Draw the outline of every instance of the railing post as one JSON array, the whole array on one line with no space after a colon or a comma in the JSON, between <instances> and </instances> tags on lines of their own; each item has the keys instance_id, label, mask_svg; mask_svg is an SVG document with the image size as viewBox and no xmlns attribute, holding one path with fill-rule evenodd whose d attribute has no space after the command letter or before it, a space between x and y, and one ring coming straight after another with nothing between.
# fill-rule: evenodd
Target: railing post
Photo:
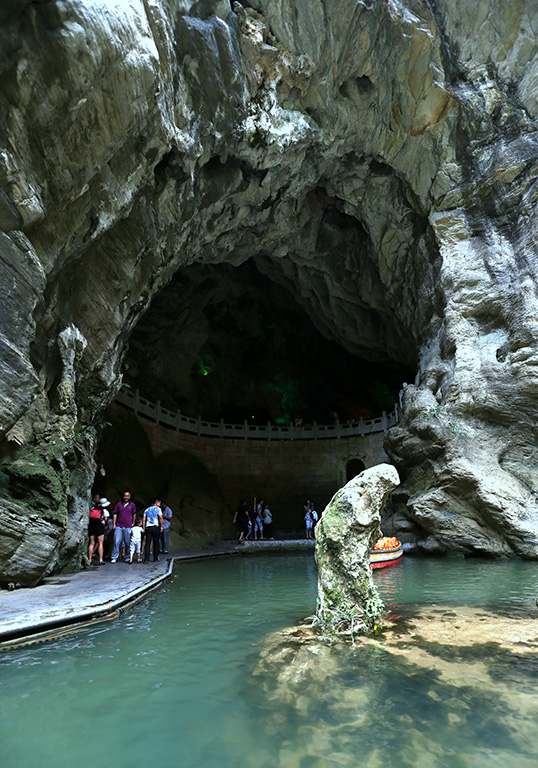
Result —
<instances>
[{"instance_id":1,"label":"railing post","mask_svg":"<svg viewBox=\"0 0 538 768\"><path fill-rule=\"evenodd\" d=\"M201 434L201 417L202 416L198 415L197 420L197 435L200 436Z\"/></svg>"},{"instance_id":2,"label":"railing post","mask_svg":"<svg viewBox=\"0 0 538 768\"><path fill-rule=\"evenodd\" d=\"M156 408L156 424L158 425L160 424L161 412L161 401L157 399Z\"/></svg>"},{"instance_id":3,"label":"railing post","mask_svg":"<svg viewBox=\"0 0 538 768\"><path fill-rule=\"evenodd\" d=\"M383 411L382 414L382 426L383 432L386 432L387 430L387 418L386 411Z\"/></svg>"},{"instance_id":4,"label":"railing post","mask_svg":"<svg viewBox=\"0 0 538 768\"><path fill-rule=\"evenodd\" d=\"M181 420L181 411L179 408L176 413L176 431L178 431L180 430Z\"/></svg>"},{"instance_id":5,"label":"railing post","mask_svg":"<svg viewBox=\"0 0 538 768\"><path fill-rule=\"evenodd\" d=\"M363 436L364 436L365 432L365 424L363 416L361 416L359 422L360 435Z\"/></svg>"},{"instance_id":6,"label":"railing post","mask_svg":"<svg viewBox=\"0 0 538 768\"><path fill-rule=\"evenodd\" d=\"M313 423L313 431L314 439L317 440L318 438L318 430L317 423L315 420Z\"/></svg>"},{"instance_id":7,"label":"railing post","mask_svg":"<svg viewBox=\"0 0 538 768\"><path fill-rule=\"evenodd\" d=\"M134 406L134 410L135 414L139 414L138 413L140 402L140 396L139 389L135 389Z\"/></svg>"},{"instance_id":8,"label":"railing post","mask_svg":"<svg viewBox=\"0 0 538 768\"><path fill-rule=\"evenodd\" d=\"M269 442L271 439L271 423L269 420L267 423L267 438Z\"/></svg>"},{"instance_id":9,"label":"railing post","mask_svg":"<svg viewBox=\"0 0 538 768\"><path fill-rule=\"evenodd\" d=\"M248 434L248 425L247 420L244 420L244 426L243 430L244 434L244 439L247 440Z\"/></svg>"},{"instance_id":10,"label":"railing post","mask_svg":"<svg viewBox=\"0 0 538 768\"><path fill-rule=\"evenodd\" d=\"M220 437L222 438L224 434L224 423L222 417L220 420Z\"/></svg>"}]
</instances>

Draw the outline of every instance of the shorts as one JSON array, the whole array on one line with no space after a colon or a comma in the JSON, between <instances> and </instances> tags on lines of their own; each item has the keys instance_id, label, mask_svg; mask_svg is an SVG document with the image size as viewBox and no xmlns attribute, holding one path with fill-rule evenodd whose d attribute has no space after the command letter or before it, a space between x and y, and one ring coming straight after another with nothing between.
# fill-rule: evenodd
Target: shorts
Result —
<instances>
[{"instance_id":1,"label":"shorts","mask_svg":"<svg viewBox=\"0 0 538 768\"><path fill-rule=\"evenodd\" d=\"M89 523L88 533L90 537L94 536L98 537L104 535L105 531L104 525L101 521L96 518L90 518Z\"/></svg>"},{"instance_id":2,"label":"shorts","mask_svg":"<svg viewBox=\"0 0 538 768\"><path fill-rule=\"evenodd\" d=\"M141 549L141 541L137 541L131 540L130 545L130 553L131 555L135 553L140 555Z\"/></svg>"},{"instance_id":3,"label":"shorts","mask_svg":"<svg viewBox=\"0 0 538 768\"><path fill-rule=\"evenodd\" d=\"M311 531L313 527L313 525L312 521L306 521L306 529L307 531Z\"/></svg>"},{"instance_id":4,"label":"shorts","mask_svg":"<svg viewBox=\"0 0 538 768\"><path fill-rule=\"evenodd\" d=\"M254 529L255 533L256 531L263 532L263 526L261 520L256 520L255 523Z\"/></svg>"}]
</instances>

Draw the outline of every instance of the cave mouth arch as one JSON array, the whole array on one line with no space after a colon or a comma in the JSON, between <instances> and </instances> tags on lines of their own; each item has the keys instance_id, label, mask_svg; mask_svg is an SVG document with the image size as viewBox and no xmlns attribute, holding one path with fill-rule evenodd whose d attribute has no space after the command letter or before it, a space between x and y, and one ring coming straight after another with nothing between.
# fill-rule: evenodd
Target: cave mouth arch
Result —
<instances>
[{"instance_id":1,"label":"cave mouth arch","mask_svg":"<svg viewBox=\"0 0 538 768\"><path fill-rule=\"evenodd\" d=\"M338 325L328 334L326 316L317 323L320 301L314 291L281 279L287 267L281 263L275 280L267 256L234 266L230 264L194 264L179 270L154 300L133 331L125 361L124 381L147 399L186 416L230 423L292 425L298 418L302 424L330 425L370 420L392 411L403 381L413 375L412 369L379 349L369 350L360 335L350 341L349 349ZM107 417L113 428L105 430L97 455L98 465L105 468L106 478L98 473L93 490L114 498L126 487L131 487L138 508L156 495L166 498L176 515L173 527L176 542L201 536L232 538L232 513L240 498L266 498L274 508L275 530L279 536L303 536L304 498L311 497L321 512L340 484L340 453L328 462L323 440L282 444L277 440L255 445L244 440L220 441L214 438L184 438L172 431L145 423L117 405L110 408ZM369 464L387 460L381 449L368 457ZM354 318L343 316L347 332Z\"/></svg>"}]
</instances>

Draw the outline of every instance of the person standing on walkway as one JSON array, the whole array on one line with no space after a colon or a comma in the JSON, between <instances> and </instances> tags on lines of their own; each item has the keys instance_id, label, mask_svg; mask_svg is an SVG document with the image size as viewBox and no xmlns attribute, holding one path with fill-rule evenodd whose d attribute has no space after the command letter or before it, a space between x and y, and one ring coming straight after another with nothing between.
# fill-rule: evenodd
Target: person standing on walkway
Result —
<instances>
[{"instance_id":1,"label":"person standing on walkway","mask_svg":"<svg viewBox=\"0 0 538 768\"><path fill-rule=\"evenodd\" d=\"M264 500L260 499L256 507L257 511L257 515L255 523L255 538L257 533L261 534L259 536L260 540L264 539L263 523L263 519L262 512L264 504Z\"/></svg>"},{"instance_id":2,"label":"person standing on walkway","mask_svg":"<svg viewBox=\"0 0 538 768\"><path fill-rule=\"evenodd\" d=\"M319 519L319 516L317 512L314 508L313 502L311 502L312 527L313 537L314 539L315 537L315 529Z\"/></svg>"},{"instance_id":3,"label":"person standing on walkway","mask_svg":"<svg viewBox=\"0 0 538 768\"><path fill-rule=\"evenodd\" d=\"M248 537L249 525L249 514L246 500L242 499L235 513L233 521L239 530L240 532L238 542L245 541Z\"/></svg>"},{"instance_id":4,"label":"person standing on walkway","mask_svg":"<svg viewBox=\"0 0 538 768\"><path fill-rule=\"evenodd\" d=\"M252 540L258 540L258 531L262 530L261 518L259 518L259 509L256 503L256 499L254 499L254 503L252 508L249 512L249 516L251 525L251 529L247 538L250 538L250 534L252 534Z\"/></svg>"},{"instance_id":5,"label":"person standing on walkway","mask_svg":"<svg viewBox=\"0 0 538 768\"><path fill-rule=\"evenodd\" d=\"M131 532L136 514L136 506L131 500L131 495L129 491L125 491L122 496L122 500L116 504L113 513L114 546L112 553L111 563L115 563L119 555L120 546L124 547L126 555L125 561L129 563L129 557Z\"/></svg>"},{"instance_id":6,"label":"person standing on walkway","mask_svg":"<svg viewBox=\"0 0 538 768\"><path fill-rule=\"evenodd\" d=\"M145 533L145 550L144 563L149 562L150 556L151 544L153 541L153 562L159 561L159 541L163 526L163 519L160 500L156 499L153 504L144 511L142 527Z\"/></svg>"},{"instance_id":7,"label":"person standing on walkway","mask_svg":"<svg viewBox=\"0 0 538 768\"><path fill-rule=\"evenodd\" d=\"M305 510L305 515L306 539L312 539L313 520L312 509L310 500L308 500L304 506Z\"/></svg>"},{"instance_id":8,"label":"person standing on walkway","mask_svg":"<svg viewBox=\"0 0 538 768\"><path fill-rule=\"evenodd\" d=\"M142 522L139 517L136 517L134 525L131 532L130 552L129 563L132 564L133 560L133 556L136 552L137 558L137 562L140 563L141 561L141 546L143 530L142 527Z\"/></svg>"},{"instance_id":9,"label":"person standing on walkway","mask_svg":"<svg viewBox=\"0 0 538 768\"><path fill-rule=\"evenodd\" d=\"M89 527L88 532L89 536L88 557L89 564L91 567L93 555L98 551L99 561L99 565L104 565L103 552L103 544L105 529L105 510L110 504L106 498L101 498L98 494L93 497L90 514Z\"/></svg>"},{"instance_id":10,"label":"person standing on walkway","mask_svg":"<svg viewBox=\"0 0 538 768\"><path fill-rule=\"evenodd\" d=\"M262 511L263 529L265 534L265 538L268 539L274 540L274 537L272 535L272 514L269 508L267 503L264 502L262 506Z\"/></svg>"},{"instance_id":11,"label":"person standing on walkway","mask_svg":"<svg viewBox=\"0 0 538 768\"><path fill-rule=\"evenodd\" d=\"M169 534L171 525L172 511L165 501L162 499L161 504L163 523L163 529L160 538L160 551L166 554L169 552Z\"/></svg>"}]
</instances>

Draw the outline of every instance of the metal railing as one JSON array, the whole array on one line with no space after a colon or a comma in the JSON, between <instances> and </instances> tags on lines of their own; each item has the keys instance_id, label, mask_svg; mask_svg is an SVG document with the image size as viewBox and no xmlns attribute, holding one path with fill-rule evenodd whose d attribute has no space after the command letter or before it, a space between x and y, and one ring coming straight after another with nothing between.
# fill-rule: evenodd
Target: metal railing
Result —
<instances>
[{"instance_id":1,"label":"metal railing","mask_svg":"<svg viewBox=\"0 0 538 768\"><path fill-rule=\"evenodd\" d=\"M369 420L361 419L355 422L337 423L331 425L319 425L315 423L298 427L292 426L276 426L268 422L266 426L251 425L246 421L242 424L228 424L223 421L217 422L204 421L200 416L196 419L182 415L180 410L173 412L161 406L160 401L155 403L141 396L138 390L123 388L118 393L114 401L132 410L136 414L164 427L204 437L268 440L312 440L332 438L336 439L354 436L359 436L386 431L398 422L398 404L394 405L394 410L390 413L383 412L381 417Z\"/></svg>"}]
</instances>

